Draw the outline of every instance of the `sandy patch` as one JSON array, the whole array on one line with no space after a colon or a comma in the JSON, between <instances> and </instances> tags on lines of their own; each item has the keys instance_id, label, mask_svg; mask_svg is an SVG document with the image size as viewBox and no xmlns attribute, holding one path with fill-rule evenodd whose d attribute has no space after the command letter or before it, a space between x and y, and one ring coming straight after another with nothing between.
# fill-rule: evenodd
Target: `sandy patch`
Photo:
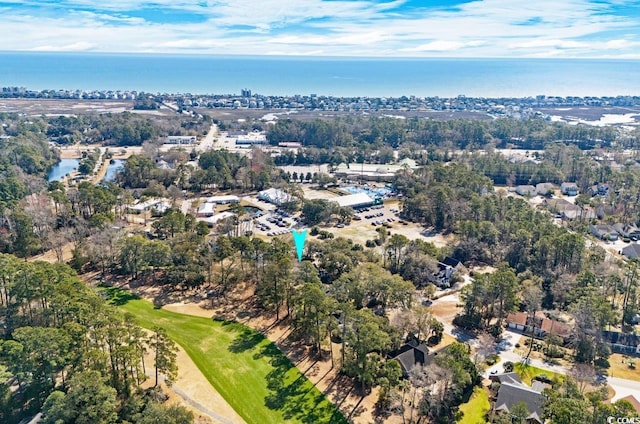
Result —
<instances>
[{"instance_id":1,"label":"sandy patch","mask_svg":"<svg viewBox=\"0 0 640 424\"><path fill-rule=\"evenodd\" d=\"M245 422L236 412L213 387L184 350L180 346L177 355L177 362L179 365L179 371L178 378L171 389L183 399L185 403L197 411L205 414L210 417L213 423L228 424L240 424Z\"/></svg>"},{"instance_id":2,"label":"sandy patch","mask_svg":"<svg viewBox=\"0 0 640 424\"><path fill-rule=\"evenodd\" d=\"M168 304L162 307L174 312L206 317L220 316L240 322L263 333L283 351L287 356L308 379L334 403L348 419L355 423L371 423L375 420L373 414L378 395L378 390L374 389L364 397L359 395L358 388L354 386L352 380L339 374L340 344L331 343L334 361L333 367L328 345L321 359L310 355L307 347L289 339L290 330L288 322L274 324L274 317L269 317L249 312L252 308L249 303L252 296L251 290L247 290L242 295L232 294L224 304L214 305L213 309L210 301L203 301L196 303L181 302ZM387 423L402 422L401 417L392 417ZM238 307L241 302L247 307ZM238 314L239 310L245 313Z\"/></svg>"}]
</instances>

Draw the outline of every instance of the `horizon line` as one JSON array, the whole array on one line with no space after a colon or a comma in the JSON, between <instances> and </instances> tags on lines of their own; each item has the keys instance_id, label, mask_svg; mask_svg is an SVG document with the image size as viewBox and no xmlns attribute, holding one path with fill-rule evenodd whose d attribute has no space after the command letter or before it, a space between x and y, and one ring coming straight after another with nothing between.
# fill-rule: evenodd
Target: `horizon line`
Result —
<instances>
[{"instance_id":1,"label":"horizon line","mask_svg":"<svg viewBox=\"0 0 640 424\"><path fill-rule=\"evenodd\" d=\"M141 56L179 56L235 58L270 59L297 59L312 60L316 59L327 60L379 60L383 61L406 60L487 60L528 61L590 61L594 60L628 62L640 62L640 58L631 58L608 56L595 56L565 57L551 56L547 57L511 56L391 56L327 55L249 54L202 52L187 52L183 51L169 52L150 52L106 51L84 50L80 51L66 50L0 50L0 54L17 54L72 55L78 56L87 55Z\"/></svg>"}]
</instances>

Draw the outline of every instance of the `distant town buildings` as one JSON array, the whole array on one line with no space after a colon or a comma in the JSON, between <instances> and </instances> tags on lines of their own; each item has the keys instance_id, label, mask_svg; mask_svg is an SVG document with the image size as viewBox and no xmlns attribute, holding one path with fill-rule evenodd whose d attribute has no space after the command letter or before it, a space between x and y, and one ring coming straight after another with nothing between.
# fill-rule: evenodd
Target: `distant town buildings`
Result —
<instances>
[{"instance_id":1,"label":"distant town buildings","mask_svg":"<svg viewBox=\"0 0 640 424\"><path fill-rule=\"evenodd\" d=\"M196 136L167 136L165 140L166 145L167 144L189 145L197 143L196 142Z\"/></svg>"},{"instance_id":2,"label":"distant town buildings","mask_svg":"<svg viewBox=\"0 0 640 424\"><path fill-rule=\"evenodd\" d=\"M521 98L493 98L457 96L452 98L407 96L393 97L340 97L316 95L267 96L254 93L245 87L240 94L185 94L157 93L149 96L159 102L169 102L177 104L181 108L248 109L265 109L276 110L280 109L337 112L379 112L410 111L455 111L478 112L500 117L523 119L534 117L550 118L538 109L565 107L621 107L640 106L640 96L590 97L575 97L541 96ZM102 99L135 100L142 92L122 90L30 90L24 87L3 87L0 92L0 97L32 98L85 99Z\"/></svg>"},{"instance_id":3,"label":"distant town buildings","mask_svg":"<svg viewBox=\"0 0 640 424\"><path fill-rule=\"evenodd\" d=\"M257 131L246 134L242 134L237 137L235 143L237 145L244 146L263 145L267 145L268 141L265 134Z\"/></svg>"},{"instance_id":4,"label":"distant town buildings","mask_svg":"<svg viewBox=\"0 0 640 424\"><path fill-rule=\"evenodd\" d=\"M342 163L337 166L333 173L338 178L358 180L392 182L396 174L399 170L405 169L412 170L418 167L416 163L413 159L406 158L402 160L397 164L379 164L357 163Z\"/></svg>"}]
</instances>

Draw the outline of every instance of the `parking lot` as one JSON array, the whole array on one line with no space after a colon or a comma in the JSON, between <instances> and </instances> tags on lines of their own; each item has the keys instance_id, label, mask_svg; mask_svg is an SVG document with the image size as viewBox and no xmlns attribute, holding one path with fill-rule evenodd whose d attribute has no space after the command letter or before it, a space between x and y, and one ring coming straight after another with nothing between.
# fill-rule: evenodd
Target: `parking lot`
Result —
<instances>
[{"instance_id":1,"label":"parking lot","mask_svg":"<svg viewBox=\"0 0 640 424\"><path fill-rule=\"evenodd\" d=\"M398 211L397 209L386 209L384 205L377 205L369 207L355 210L356 214L354 217L355 220L367 220L373 227L381 225L387 227L391 227L390 223L395 222ZM356 215L359 218L355 218Z\"/></svg>"},{"instance_id":2,"label":"parking lot","mask_svg":"<svg viewBox=\"0 0 640 424\"><path fill-rule=\"evenodd\" d=\"M263 211L259 212L254 215L254 230L259 233L271 237L286 234L291 232L291 228L295 226L298 222L298 218L292 216L288 213L279 209L269 211Z\"/></svg>"},{"instance_id":3,"label":"parking lot","mask_svg":"<svg viewBox=\"0 0 640 424\"><path fill-rule=\"evenodd\" d=\"M343 237L363 245L369 240L373 240L380 236L375 230L381 226L387 228L391 234L401 234L412 240L419 238L432 243L438 247L444 247L453 240L451 235L445 237L438 233L433 234L427 233L422 225L410 222L406 222L399 218L399 205L397 201L388 201L384 204L354 209L354 217L349 224L334 223L329 226L319 226L320 228L328 231L336 237ZM292 229L301 226L298 217L299 213L292 216L288 213L280 210L270 204L256 200L254 203L264 209L253 216L253 230L255 235L266 237L272 237L290 233Z\"/></svg>"}]
</instances>

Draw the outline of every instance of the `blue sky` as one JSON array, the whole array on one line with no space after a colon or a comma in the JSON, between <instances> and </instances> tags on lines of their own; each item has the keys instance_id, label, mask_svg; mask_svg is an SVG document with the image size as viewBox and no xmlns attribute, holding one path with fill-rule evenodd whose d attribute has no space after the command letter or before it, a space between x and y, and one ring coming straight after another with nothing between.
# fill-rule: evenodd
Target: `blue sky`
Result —
<instances>
[{"instance_id":1,"label":"blue sky","mask_svg":"<svg viewBox=\"0 0 640 424\"><path fill-rule=\"evenodd\" d=\"M175 0L40 0L0 0L0 49L27 51L83 51L102 52L330 56L393 57L531 57L640 59L640 1L568 0L484 0L468 1L446 0L431 1L417 0L208 0L195 1Z\"/></svg>"}]
</instances>

